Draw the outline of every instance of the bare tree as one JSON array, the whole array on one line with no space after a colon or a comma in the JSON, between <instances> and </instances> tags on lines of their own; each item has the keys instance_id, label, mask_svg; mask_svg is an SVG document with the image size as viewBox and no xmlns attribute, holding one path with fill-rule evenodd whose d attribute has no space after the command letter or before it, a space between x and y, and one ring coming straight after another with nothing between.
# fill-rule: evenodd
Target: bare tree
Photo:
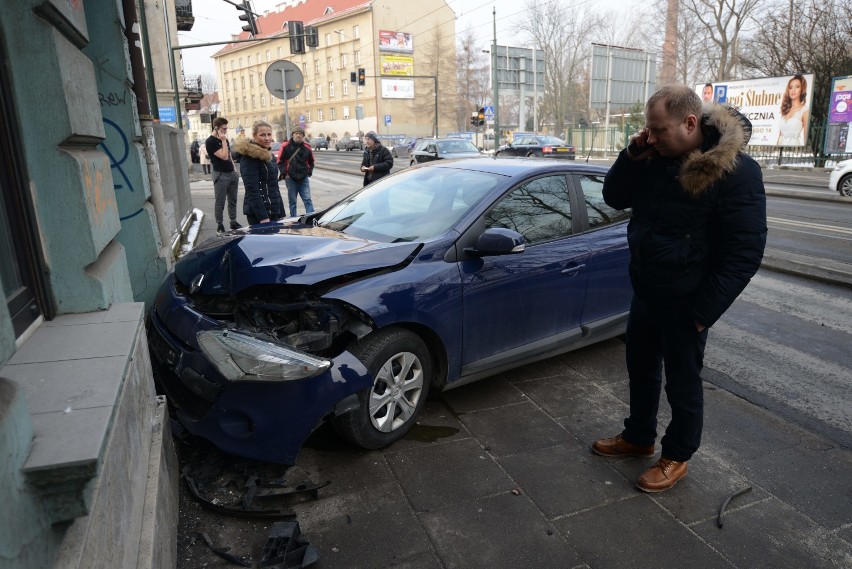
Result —
<instances>
[{"instance_id":1,"label":"bare tree","mask_svg":"<svg viewBox=\"0 0 852 569\"><path fill-rule=\"evenodd\" d=\"M746 33L755 13L760 10L764 0L682 0L682 11L690 12L697 20L705 33L706 45L714 63L715 72L712 80L717 81L732 79L739 60L739 44L742 34Z\"/></svg>"},{"instance_id":2,"label":"bare tree","mask_svg":"<svg viewBox=\"0 0 852 569\"><path fill-rule=\"evenodd\" d=\"M213 93L217 91L217 81L215 76L211 73L205 73L200 75L202 93L207 94Z\"/></svg>"},{"instance_id":3,"label":"bare tree","mask_svg":"<svg viewBox=\"0 0 852 569\"><path fill-rule=\"evenodd\" d=\"M432 29L431 37L423 45L426 56L424 60L428 63L425 67L426 72L421 74L437 77L436 81L432 81L430 87L425 79L418 80L419 85L427 86L426 93L434 97L437 82L439 106L437 111L439 117L435 117L435 109L431 108L431 113L424 113L424 116L431 116L433 124L456 124L456 105L440 105L440 101L457 101L457 95L455 91L456 83L456 55L444 49L449 40L439 25L435 25Z\"/></svg>"},{"instance_id":4,"label":"bare tree","mask_svg":"<svg viewBox=\"0 0 852 569\"><path fill-rule=\"evenodd\" d=\"M458 90L456 94L456 130L463 131L468 129L471 113L483 105L489 97L490 67L488 60L476 46L476 39L472 27L469 26L462 36L456 52L456 65L457 77L455 82ZM446 101L446 92L443 97Z\"/></svg>"},{"instance_id":5,"label":"bare tree","mask_svg":"<svg viewBox=\"0 0 852 569\"><path fill-rule=\"evenodd\" d=\"M545 73L545 88L541 107L544 114L554 126L555 132L562 133L567 125L586 115L588 104L588 67L593 30L597 29L600 23L599 16L562 5L542 0L531 0L527 5L527 20L519 22L519 28L535 41L536 47L544 53Z\"/></svg>"}]
</instances>

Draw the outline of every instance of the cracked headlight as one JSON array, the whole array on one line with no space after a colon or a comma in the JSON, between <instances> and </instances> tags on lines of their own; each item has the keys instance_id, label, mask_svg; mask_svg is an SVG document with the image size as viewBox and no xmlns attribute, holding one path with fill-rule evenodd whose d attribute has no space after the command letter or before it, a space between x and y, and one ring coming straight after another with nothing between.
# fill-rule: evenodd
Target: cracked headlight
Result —
<instances>
[{"instance_id":1,"label":"cracked headlight","mask_svg":"<svg viewBox=\"0 0 852 569\"><path fill-rule=\"evenodd\" d=\"M262 340L233 330L211 330L199 332L197 338L200 347L221 374L230 381L291 381L313 377L327 371L333 363L328 360L314 357L294 350L280 344Z\"/></svg>"}]
</instances>

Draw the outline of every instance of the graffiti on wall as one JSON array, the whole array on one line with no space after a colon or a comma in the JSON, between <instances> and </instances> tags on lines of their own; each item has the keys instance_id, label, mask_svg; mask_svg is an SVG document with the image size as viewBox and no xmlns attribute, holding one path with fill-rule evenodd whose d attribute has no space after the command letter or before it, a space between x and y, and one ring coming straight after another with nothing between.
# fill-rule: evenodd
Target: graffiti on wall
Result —
<instances>
[{"instance_id":1,"label":"graffiti on wall","mask_svg":"<svg viewBox=\"0 0 852 569\"><path fill-rule=\"evenodd\" d=\"M98 146L106 154L110 161L110 166L113 172L114 188L115 192L124 191L135 192L135 188L131 182L123 166L130 156L130 143L125 133L118 124L108 119L103 119L107 132L107 136L105 141ZM125 220L140 214L144 209L140 206L136 210L126 214L120 215L120 220Z\"/></svg>"}]
</instances>

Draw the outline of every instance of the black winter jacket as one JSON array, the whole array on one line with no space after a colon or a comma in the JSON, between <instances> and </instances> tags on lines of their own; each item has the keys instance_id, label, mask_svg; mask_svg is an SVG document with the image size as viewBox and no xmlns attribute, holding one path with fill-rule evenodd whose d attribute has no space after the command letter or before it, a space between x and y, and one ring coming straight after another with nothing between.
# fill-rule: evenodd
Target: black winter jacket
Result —
<instances>
[{"instance_id":1,"label":"black winter jacket","mask_svg":"<svg viewBox=\"0 0 852 569\"><path fill-rule=\"evenodd\" d=\"M279 156L279 170L283 175L283 177L289 177L296 181L301 181L311 176L314 166L314 158L311 146L305 142L297 143L291 138L283 144Z\"/></svg>"},{"instance_id":2,"label":"black winter jacket","mask_svg":"<svg viewBox=\"0 0 852 569\"><path fill-rule=\"evenodd\" d=\"M647 301L689 305L697 322L709 328L726 311L759 268L766 241L766 202L760 166L742 151L750 134L750 124L737 112L717 104L705 107L702 123L704 141L700 148L681 158L652 157L646 160L632 161L622 152L606 176L603 193L606 204L618 209L632 208L632 217L628 227L628 238L631 255L630 274L635 294Z\"/></svg>"},{"instance_id":3,"label":"black winter jacket","mask_svg":"<svg viewBox=\"0 0 852 569\"><path fill-rule=\"evenodd\" d=\"M387 175L393 166L393 158L391 153L386 147L379 143L377 143L372 150L365 148L363 154L361 166L374 166L374 172L365 172L364 177L364 184L365 186Z\"/></svg>"},{"instance_id":4,"label":"black winter jacket","mask_svg":"<svg viewBox=\"0 0 852 569\"><path fill-rule=\"evenodd\" d=\"M238 140L235 144L235 151L241 155L240 162L240 174L243 181L244 189L243 214L251 215L260 220L268 218L272 220L283 218L283 204L278 185L278 170L271 151L253 142L243 138Z\"/></svg>"}]
</instances>

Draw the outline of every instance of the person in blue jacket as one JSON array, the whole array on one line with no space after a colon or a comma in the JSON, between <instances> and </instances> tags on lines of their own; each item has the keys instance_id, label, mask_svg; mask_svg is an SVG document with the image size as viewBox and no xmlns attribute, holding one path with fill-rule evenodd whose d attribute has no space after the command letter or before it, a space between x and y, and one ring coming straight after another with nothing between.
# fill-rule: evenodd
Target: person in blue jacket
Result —
<instances>
[{"instance_id":1,"label":"person in blue jacket","mask_svg":"<svg viewBox=\"0 0 852 569\"><path fill-rule=\"evenodd\" d=\"M244 190L243 212L251 225L278 220L284 216L283 204L278 184L278 169L271 150L273 139L272 128L270 124L264 121L256 121L252 127L252 138L242 137L236 141L234 149L240 156L240 174L243 180Z\"/></svg>"},{"instance_id":2,"label":"person in blue jacket","mask_svg":"<svg viewBox=\"0 0 852 569\"><path fill-rule=\"evenodd\" d=\"M703 397L701 373L708 330L727 310L760 267L767 236L765 195L760 166L743 151L751 134L751 123L734 109L711 102L702 107L700 96L687 86L671 85L658 90L645 105L646 128L632 137L628 148L621 152L604 180L603 195L607 204L618 209L633 208L627 236L631 255L629 271L634 291L626 332L626 360L629 378L630 408L621 434L593 442L592 451L603 456L654 456L663 366L665 370L665 391L673 415L661 440L661 457L639 477L636 486L647 493L667 490L688 473L688 462L700 445L703 423Z\"/></svg>"}]
</instances>

